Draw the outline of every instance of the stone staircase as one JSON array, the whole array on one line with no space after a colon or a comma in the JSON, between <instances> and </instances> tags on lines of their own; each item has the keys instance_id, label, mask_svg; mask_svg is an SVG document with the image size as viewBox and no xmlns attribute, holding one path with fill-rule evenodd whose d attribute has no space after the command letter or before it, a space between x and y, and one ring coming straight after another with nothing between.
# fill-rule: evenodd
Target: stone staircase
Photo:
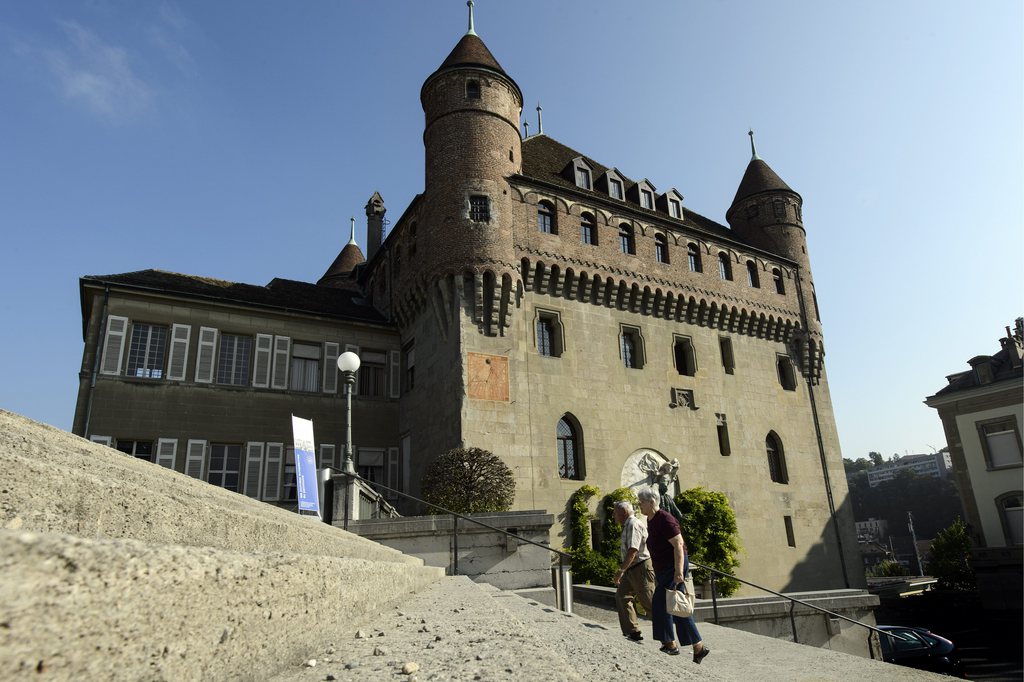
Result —
<instances>
[{"instance_id":1,"label":"stone staircase","mask_svg":"<svg viewBox=\"0 0 1024 682\"><path fill-rule=\"evenodd\" d=\"M933 680L930 674L703 623L699 626L713 653L698 667L687 654L669 658L649 638L638 644L622 638L613 619L602 622L560 612L543 603L461 577L442 577L442 571L350 533L246 498L0 410L0 680L308 680L620 680L626 677L646 679L775 680Z\"/></svg>"}]
</instances>

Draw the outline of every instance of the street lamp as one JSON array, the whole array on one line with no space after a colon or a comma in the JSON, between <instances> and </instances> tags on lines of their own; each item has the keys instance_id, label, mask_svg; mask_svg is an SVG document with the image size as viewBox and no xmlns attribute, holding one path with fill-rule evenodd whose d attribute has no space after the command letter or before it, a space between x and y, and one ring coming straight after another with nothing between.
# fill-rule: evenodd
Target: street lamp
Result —
<instances>
[{"instance_id":1,"label":"street lamp","mask_svg":"<svg viewBox=\"0 0 1024 682\"><path fill-rule=\"evenodd\" d=\"M356 373L360 366L360 360L357 354L352 352L344 352L337 358L337 366L342 375L345 387L344 391L346 396L346 432L345 455L343 472L347 474L355 474L352 440L352 404L351 399Z\"/></svg>"}]
</instances>

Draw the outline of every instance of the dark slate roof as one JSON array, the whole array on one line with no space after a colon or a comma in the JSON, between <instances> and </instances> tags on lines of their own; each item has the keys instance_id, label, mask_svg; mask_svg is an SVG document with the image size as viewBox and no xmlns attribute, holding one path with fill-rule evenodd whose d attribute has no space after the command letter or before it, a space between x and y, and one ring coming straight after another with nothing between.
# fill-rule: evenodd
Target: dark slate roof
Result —
<instances>
[{"instance_id":1,"label":"dark slate roof","mask_svg":"<svg viewBox=\"0 0 1024 682\"><path fill-rule=\"evenodd\" d=\"M344 247L335 260L316 284L323 286L346 286L351 279L350 274L355 267L366 261L358 245L350 242Z\"/></svg>"},{"instance_id":2,"label":"dark slate roof","mask_svg":"<svg viewBox=\"0 0 1024 682\"><path fill-rule=\"evenodd\" d=\"M187 298L218 301L264 308L283 309L291 311L386 325L387 321L368 301L362 300L357 291L320 286L306 282L275 278L265 286L238 283L198 276L149 269L121 274L85 276L81 278L81 286L109 284L127 288L174 294Z\"/></svg>"},{"instance_id":3,"label":"dark slate roof","mask_svg":"<svg viewBox=\"0 0 1024 682\"><path fill-rule=\"evenodd\" d=\"M754 158L750 161L742 179L734 199L733 204L752 195L767 191L783 191L795 193L764 161L758 158Z\"/></svg>"},{"instance_id":4,"label":"dark slate roof","mask_svg":"<svg viewBox=\"0 0 1024 682\"><path fill-rule=\"evenodd\" d=\"M1016 352L1011 343L1006 345L992 357L979 356L969 361L972 365L984 363L988 363L992 370L992 381L984 385L990 385L1005 381L1024 378L1024 366L1019 362L1013 363L1010 353ZM983 385L979 380L977 373L974 369L961 373L948 376L949 384L936 393L934 397L947 395L957 392L979 387Z\"/></svg>"},{"instance_id":5,"label":"dark slate roof","mask_svg":"<svg viewBox=\"0 0 1024 682\"><path fill-rule=\"evenodd\" d=\"M563 171L576 157L581 157L593 168L593 182L611 169L589 157L558 142L543 133L524 139L522 146L522 175L531 178L577 192L594 195L607 202L624 203L607 196L604 192L584 190L576 186L575 182L564 175ZM684 207L684 219L681 224L734 240L738 238L729 228ZM680 222L664 213L643 209L638 205L626 202L630 210L658 215L659 218L674 222ZM625 193L627 193L638 183L623 174L620 170L614 169L623 180Z\"/></svg>"},{"instance_id":6,"label":"dark slate roof","mask_svg":"<svg viewBox=\"0 0 1024 682\"><path fill-rule=\"evenodd\" d=\"M465 34L437 70L439 71L460 66L478 66L494 70L507 76L503 69L480 38L474 34Z\"/></svg>"}]
</instances>

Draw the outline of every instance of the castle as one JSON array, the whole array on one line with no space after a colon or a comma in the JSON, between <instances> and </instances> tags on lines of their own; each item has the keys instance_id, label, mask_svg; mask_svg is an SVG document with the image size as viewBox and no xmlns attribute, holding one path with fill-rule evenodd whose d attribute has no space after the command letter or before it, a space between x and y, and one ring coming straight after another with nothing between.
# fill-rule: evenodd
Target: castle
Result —
<instances>
[{"instance_id":1,"label":"castle","mask_svg":"<svg viewBox=\"0 0 1024 682\"><path fill-rule=\"evenodd\" d=\"M723 226L688 209L680 192L629 177L543 134L521 135L522 91L475 33L470 2L469 30L423 84L425 185L385 235L385 201L375 192L367 204L366 258L352 237L316 284L275 278L264 287L152 270L81 278L84 348L74 432L169 468L274 504L294 504L295 488L289 414L314 419L320 465L340 465L344 440L344 402L335 360L348 349L362 357L352 410L356 468L363 476L417 496L424 467L440 452L461 445L491 449L516 475L515 509L544 509L560 515L573 492L586 483L605 491L644 484L661 463L678 458L682 487L702 485L728 494L736 513L744 552L739 576L781 590L859 587L863 580L823 358L824 346L802 216L802 199L753 151Z\"/></svg>"}]
</instances>

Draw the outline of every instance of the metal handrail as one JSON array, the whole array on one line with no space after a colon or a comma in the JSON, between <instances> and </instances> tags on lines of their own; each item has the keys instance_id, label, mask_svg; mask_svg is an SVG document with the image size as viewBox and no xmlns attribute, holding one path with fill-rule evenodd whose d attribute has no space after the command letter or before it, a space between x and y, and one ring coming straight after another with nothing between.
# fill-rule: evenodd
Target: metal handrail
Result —
<instances>
[{"instance_id":1,"label":"metal handrail","mask_svg":"<svg viewBox=\"0 0 1024 682\"><path fill-rule=\"evenodd\" d=\"M796 603L865 628L869 630L868 638L869 642L868 650L872 660L874 656L874 649L869 645L872 634L884 635L890 638L898 638L898 636L857 620L842 615L793 597L786 595L712 567L690 561L691 571L694 567L711 572L711 586L714 623L719 625L719 617L716 586L716 576L722 576L730 578L747 585L790 601L790 618L794 643L799 643L795 621L794 611Z\"/></svg>"},{"instance_id":2,"label":"metal handrail","mask_svg":"<svg viewBox=\"0 0 1024 682\"><path fill-rule=\"evenodd\" d=\"M453 575L458 575L458 520L462 519L513 538L518 541L536 546L546 550L558 556L559 566L559 583L566 569L571 569L572 555L553 548L549 545L540 543L491 525L468 516L429 502L377 482L368 480L362 477L357 473L351 473L335 467L324 467L332 472L332 478L335 473L390 492L450 515L453 519L454 552L453 557ZM557 607L568 613L572 613L572 598L571 591L567 594L564 586L556 586L556 599L560 590L563 597ZM349 517L349 504L346 502L343 528L348 531Z\"/></svg>"}]
</instances>

